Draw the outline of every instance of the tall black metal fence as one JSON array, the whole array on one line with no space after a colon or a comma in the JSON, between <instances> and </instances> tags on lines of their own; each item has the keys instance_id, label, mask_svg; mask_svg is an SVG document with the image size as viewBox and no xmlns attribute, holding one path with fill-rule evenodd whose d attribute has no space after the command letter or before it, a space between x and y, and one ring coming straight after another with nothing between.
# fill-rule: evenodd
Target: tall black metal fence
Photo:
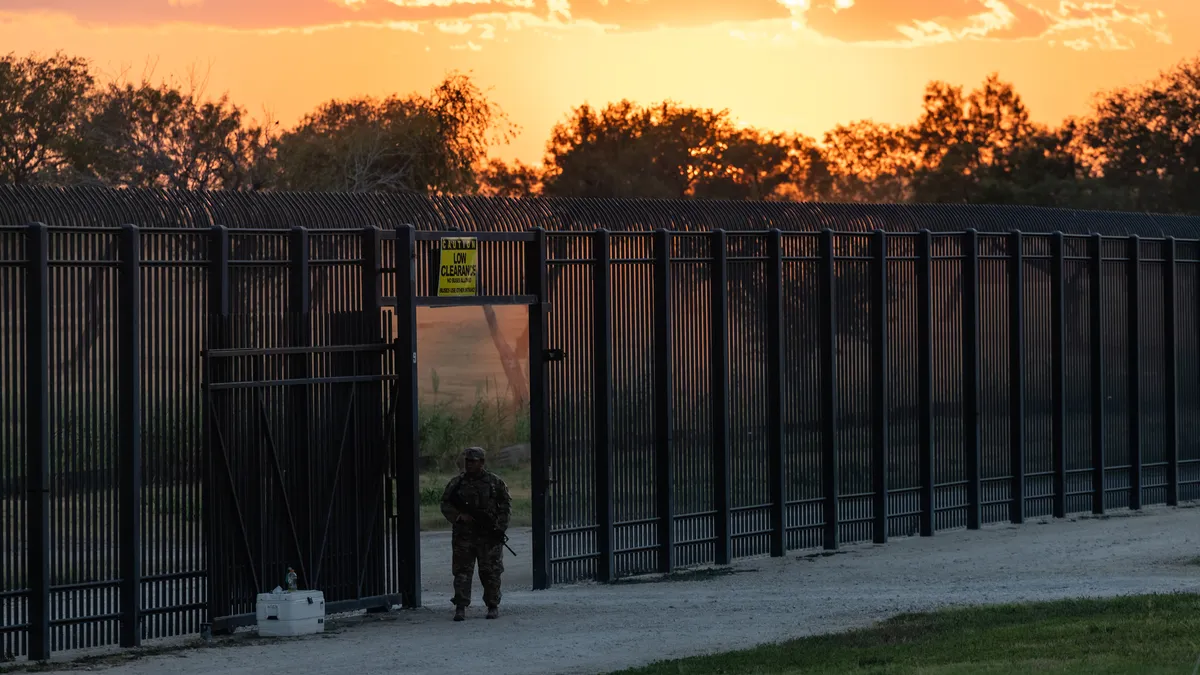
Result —
<instances>
[{"instance_id":1,"label":"tall black metal fence","mask_svg":"<svg viewBox=\"0 0 1200 675\"><path fill-rule=\"evenodd\" d=\"M622 233L550 234L551 346L566 348L567 361L551 369L551 556L554 581L614 577L810 547L822 547L1004 522L1200 499L1200 301L1200 246L1196 241L1048 234L914 233Z\"/></svg>"},{"instance_id":2,"label":"tall black metal fence","mask_svg":"<svg viewBox=\"0 0 1200 675\"><path fill-rule=\"evenodd\" d=\"M279 329L296 321L294 294L316 288L322 300L310 315L312 339L327 341L330 321L361 309L361 245L371 232L266 232L134 227L34 227L0 227L0 533L0 648L11 655L33 655L198 632L210 609L209 582L213 569L202 515L215 501L205 490L206 441L203 353L210 333L212 279L223 281L228 314L239 319L241 347L291 347L296 331ZM263 456L227 457L238 479L264 502L245 505L253 511L282 509L270 476L245 474L245 466L272 467ZM231 449L246 451L262 439L225 438ZM227 516L239 507L226 496L216 500ZM236 540L246 525L228 521L223 527ZM325 523L325 517L297 524L306 531ZM239 560L220 560L219 568L244 564ZM323 491L312 500L323 504Z\"/></svg>"},{"instance_id":3,"label":"tall black metal fence","mask_svg":"<svg viewBox=\"0 0 1200 675\"><path fill-rule=\"evenodd\" d=\"M428 230L545 227L550 307L547 346L566 350L549 370L548 582L599 579L793 550L1011 521L1200 500L1200 223L1197 219L1037 210L833 207L848 231L805 231L816 206L475 200L178 194L0 189L0 362L0 651L23 655L194 633L211 603L204 531L202 380L214 222L259 230L228 229L227 293L249 324L278 325L287 313L301 261L310 274L305 300L315 313L361 310L363 266L379 272L385 296L395 287L394 243L348 224L391 227L408 222ZM257 346L272 347L277 334L263 328ZM378 259L363 257L365 241L376 241Z\"/></svg>"}]
</instances>

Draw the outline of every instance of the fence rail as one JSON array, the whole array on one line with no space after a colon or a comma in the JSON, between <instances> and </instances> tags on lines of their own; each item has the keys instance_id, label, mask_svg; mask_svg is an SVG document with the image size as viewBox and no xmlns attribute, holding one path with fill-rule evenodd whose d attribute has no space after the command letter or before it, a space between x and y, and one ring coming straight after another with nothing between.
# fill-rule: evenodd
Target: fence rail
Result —
<instances>
[{"instance_id":1,"label":"fence rail","mask_svg":"<svg viewBox=\"0 0 1200 675\"><path fill-rule=\"evenodd\" d=\"M601 579L732 559L1011 521L1200 500L1200 241L1191 239L1011 232L551 231L546 233L549 347L564 348L566 360L549 364L549 493L547 511L552 582ZM204 443L200 389L213 235L208 228L73 225L0 228L0 650L19 656L194 633L209 603L200 474ZM307 300L317 312L357 307L361 265L379 265L385 296L395 285L394 238L381 237L378 261L364 260L363 244L376 230L223 229L231 310L273 326L284 314L300 260L311 275ZM491 284L501 296L522 287L521 240L496 254ZM274 332L263 328L261 347L276 348Z\"/></svg>"}]
</instances>

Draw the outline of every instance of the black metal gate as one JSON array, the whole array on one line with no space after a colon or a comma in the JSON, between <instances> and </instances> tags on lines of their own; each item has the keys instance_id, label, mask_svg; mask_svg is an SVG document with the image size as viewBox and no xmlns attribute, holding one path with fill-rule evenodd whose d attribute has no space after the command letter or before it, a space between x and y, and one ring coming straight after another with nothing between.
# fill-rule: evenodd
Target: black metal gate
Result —
<instances>
[{"instance_id":1,"label":"black metal gate","mask_svg":"<svg viewBox=\"0 0 1200 675\"><path fill-rule=\"evenodd\" d=\"M385 536L386 481L392 404L382 407L381 385L393 377L382 373L382 360L392 358L392 347L363 337L338 344L309 347L248 348L236 347L210 350L206 355L206 411L209 417L206 501L210 612L216 632L254 620L256 594L285 584L286 570L293 567L302 588L322 589L331 611L390 606L396 599L387 594ZM371 320L362 311L331 316L330 327L351 337ZM255 321L237 316L222 321L225 336L246 336Z\"/></svg>"},{"instance_id":2,"label":"black metal gate","mask_svg":"<svg viewBox=\"0 0 1200 675\"><path fill-rule=\"evenodd\" d=\"M545 234L540 230L521 233L418 232L407 226L389 232L368 227L362 240L361 310L312 312L307 297L308 261L293 262L291 313L268 307L230 313L228 242L216 236L209 287L209 349L204 352L206 443L204 504L209 620L215 633L254 623L256 595L284 585L287 568L295 569L300 587L322 590L330 612L421 606L419 450L416 307L421 306L528 305L534 588L548 587L546 425L546 361L556 357L543 349L547 326ZM444 238L463 235L478 241L478 281L473 293L458 297L437 297L437 259ZM386 309L394 311L396 335L391 335ZM306 251L303 231L291 249Z\"/></svg>"},{"instance_id":3,"label":"black metal gate","mask_svg":"<svg viewBox=\"0 0 1200 675\"><path fill-rule=\"evenodd\" d=\"M368 230L362 239L361 302L357 308L312 310L308 297L311 284L305 232L294 243L290 303L296 312L281 312L268 305L230 313L230 280L227 241L216 238L209 288L208 349L203 353L206 436L204 514L208 593L208 618L215 633L255 622L256 594L284 586L288 568L295 570L300 588L322 590L329 612L388 608L401 601L400 577L412 575L412 562L397 559L396 515L390 506L392 485L396 475L394 436L397 400L394 347L385 337L381 300L383 231Z\"/></svg>"}]
</instances>

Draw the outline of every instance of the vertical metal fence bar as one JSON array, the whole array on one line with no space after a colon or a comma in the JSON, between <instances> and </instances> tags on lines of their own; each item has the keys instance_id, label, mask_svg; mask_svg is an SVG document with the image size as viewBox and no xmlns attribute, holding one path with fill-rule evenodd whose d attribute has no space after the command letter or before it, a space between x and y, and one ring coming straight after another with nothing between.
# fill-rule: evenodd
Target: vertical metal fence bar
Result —
<instances>
[{"instance_id":1,"label":"vertical metal fence bar","mask_svg":"<svg viewBox=\"0 0 1200 675\"><path fill-rule=\"evenodd\" d=\"M614 541L615 534L614 481L612 386L612 370L611 241L609 231L599 228L594 233L595 272L593 290L594 315L593 330L593 380L594 450L597 530L596 534L598 555L596 571L598 581L608 582L613 580L615 572Z\"/></svg>"},{"instance_id":2,"label":"vertical metal fence bar","mask_svg":"<svg viewBox=\"0 0 1200 675\"><path fill-rule=\"evenodd\" d=\"M1094 233L1089 240L1090 330L1091 421L1092 463L1092 510L1094 514L1103 514L1106 509L1106 492L1105 445L1104 441L1105 421L1104 404L1106 400L1104 370L1104 303L1102 291L1103 283L1103 236Z\"/></svg>"},{"instance_id":3,"label":"vertical metal fence bar","mask_svg":"<svg viewBox=\"0 0 1200 675\"><path fill-rule=\"evenodd\" d=\"M837 388L837 332L835 299L836 285L834 233L826 228L820 235L819 268L820 318L819 323L821 375L821 405L822 409L821 426L823 518L824 525L823 536L824 548L830 550L838 548L839 532L839 498L837 424L838 407Z\"/></svg>"},{"instance_id":4,"label":"vertical metal fence bar","mask_svg":"<svg viewBox=\"0 0 1200 675\"><path fill-rule=\"evenodd\" d=\"M380 424L365 436L373 441L353 454L354 495L353 512L354 569L361 571L367 563L364 545L368 538L363 528L377 528L368 521L375 506L382 506L386 491L386 471L381 471L388 463L387 448L380 443L384 439L375 432L381 432L384 425ZM351 342L358 344L377 344L381 342L383 277L382 270L382 229L371 225L362 229L361 266L362 320L358 336ZM383 415L378 382L367 382L350 385L358 390L354 407L359 419L375 420L375 414ZM378 376L382 372L378 354L364 356L355 355L354 375ZM355 600L362 597L362 581L353 591ZM377 495L380 502L372 504L366 496Z\"/></svg>"},{"instance_id":5,"label":"vertical metal fence bar","mask_svg":"<svg viewBox=\"0 0 1200 675\"><path fill-rule=\"evenodd\" d=\"M205 447L202 495L202 511L205 546L205 568L208 574L208 605L206 615L208 624L227 614L231 601L230 590L224 566L233 562L223 560L219 544L222 525L216 517L217 487L220 483L216 476L216 458L220 441L220 421L216 418L215 391L205 391L204 411L205 425ZM224 346L227 327L224 322L230 311L230 241L228 229L221 225L214 225L210 231L209 244L207 292L208 298L208 324L207 349L219 349ZM206 384L226 381L227 359L219 359L217 365L210 359L206 359L204 378Z\"/></svg>"},{"instance_id":6,"label":"vertical metal fence bar","mask_svg":"<svg viewBox=\"0 0 1200 675\"><path fill-rule=\"evenodd\" d=\"M1127 247L1127 343L1128 347L1126 367L1128 394L1129 509L1134 510L1141 509L1143 477L1141 435L1140 375L1141 370L1140 345L1140 265L1140 239L1136 234L1128 238Z\"/></svg>"},{"instance_id":7,"label":"vertical metal fence bar","mask_svg":"<svg viewBox=\"0 0 1200 675\"><path fill-rule=\"evenodd\" d=\"M26 307L26 410L27 552L28 618L29 626L28 655L31 660L48 660L51 653L50 618L50 565L49 456L50 442L49 387L49 234L46 224L34 223L27 228Z\"/></svg>"},{"instance_id":8,"label":"vertical metal fence bar","mask_svg":"<svg viewBox=\"0 0 1200 675\"><path fill-rule=\"evenodd\" d=\"M786 494L784 466L783 431L784 370L783 327L783 266L782 233L779 229L772 229L769 234L767 250L768 258L766 273L767 314L766 325L768 396L767 400L768 470L770 487L771 515L770 555L776 558L786 554Z\"/></svg>"},{"instance_id":9,"label":"vertical metal fence bar","mask_svg":"<svg viewBox=\"0 0 1200 675\"><path fill-rule=\"evenodd\" d=\"M317 496L313 489L313 473L315 469L312 455L311 436L308 432L310 384L289 387L293 425L305 431L297 434L298 465L304 467L305 475L300 481L303 491L297 500L304 511L303 522L300 528L303 538L300 544L307 559L301 561L302 572L311 575L319 561L314 559L313 541L316 516L314 510ZM311 345L309 314L311 307L311 285L308 229L294 226L290 232L289 255L288 312L292 314L291 345L307 347ZM310 356L306 354L293 354L288 359L288 370L291 378L307 380L310 376ZM313 588L314 578L303 578L302 582L306 588Z\"/></svg>"},{"instance_id":10,"label":"vertical metal fence bar","mask_svg":"<svg viewBox=\"0 0 1200 675\"><path fill-rule=\"evenodd\" d=\"M888 542L889 515L888 511L890 499L888 489L889 427L888 404L889 373L887 336L889 319L888 304L888 292L889 286L887 249L888 245L886 232L877 229L872 238L873 250L871 304L873 308L871 336L872 366L872 407L873 431L872 438L873 536L874 543L882 544Z\"/></svg>"},{"instance_id":11,"label":"vertical metal fence bar","mask_svg":"<svg viewBox=\"0 0 1200 675\"><path fill-rule=\"evenodd\" d=\"M396 454L394 472L397 483L396 496L399 521L398 584L404 609L421 607L420 487L419 482L420 462L418 408L417 320L416 316L417 270L415 232L411 224L397 227L395 261L397 333L395 337L396 383L397 388L395 422Z\"/></svg>"},{"instance_id":12,"label":"vertical metal fence bar","mask_svg":"<svg viewBox=\"0 0 1200 675\"><path fill-rule=\"evenodd\" d=\"M1165 399L1166 481L1166 505L1178 506L1180 476L1179 471L1179 379L1177 371L1179 356L1179 343L1177 309L1178 278L1176 241L1173 236L1167 238L1165 255L1163 288L1164 293L1165 353Z\"/></svg>"},{"instance_id":13,"label":"vertical metal fence bar","mask_svg":"<svg viewBox=\"0 0 1200 675\"><path fill-rule=\"evenodd\" d=\"M1019 232L1011 232L1008 237L1009 348L1010 430L1010 467L1011 479L1010 522L1017 524L1024 523L1025 517L1025 378L1024 284L1023 234Z\"/></svg>"},{"instance_id":14,"label":"vertical metal fence bar","mask_svg":"<svg viewBox=\"0 0 1200 675\"><path fill-rule=\"evenodd\" d=\"M732 555L731 524L730 463L728 357L728 301L727 236L725 230L717 229L711 235L712 256L711 277L711 389L712 425L712 478L714 519L715 563L721 565L730 564Z\"/></svg>"},{"instance_id":15,"label":"vertical metal fence bar","mask_svg":"<svg viewBox=\"0 0 1200 675\"><path fill-rule=\"evenodd\" d=\"M120 269L118 342L120 407L119 435L120 495L120 559L121 581L120 597L121 617L120 647L135 647L141 644L141 509L142 481L140 308L141 304L140 233L135 225L123 225L120 236Z\"/></svg>"},{"instance_id":16,"label":"vertical metal fence bar","mask_svg":"<svg viewBox=\"0 0 1200 675\"><path fill-rule=\"evenodd\" d=\"M654 301L655 324L654 343L655 468L656 472L655 480L658 518L659 571L664 574L672 571L675 565L674 544L673 436L672 393L673 374L671 296L671 232L666 229L658 229L655 234Z\"/></svg>"},{"instance_id":17,"label":"vertical metal fence bar","mask_svg":"<svg viewBox=\"0 0 1200 675\"><path fill-rule=\"evenodd\" d=\"M962 285L962 385L963 405L962 409L963 457L966 486L967 510L967 529L979 529L982 521L981 478L980 377L980 360L979 333L980 329L979 292L979 239L977 230L971 229L964 233Z\"/></svg>"},{"instance_id":18,"label":"vertical metal fence bar","mask_svg":"<svg viewBox=\"0 0 1200 675\"><path fill-rule=\"evenodd\" d=\"M932 233L927 230L921 230L917 252L916 270L917 288L917 328L919 395L918 447L920 487L920 536L932 536L935 532L936 516L935 512L934 455L932 439L933 423L932 398L932 371L933 367L932 336Z\"/></svg>"},{"instance_id":19,"label":"vertical metal fence bar","mask_svg":"<svg viewBox=\"0 0 1200 675\"><path fill-rule=\"evenodd\" d=\"M528 309L530 430L531 485L532 551L533 588L538 591L550 587L550 570L549 523L547 505L547 492L551 483L548 473L549 430L547 422L548 390L549 382L545 359L549 310L548 295L546 234L544 228L534 228L534 239L525 245L525 271L526 293L537 297L536 303Z\"/></svg>"},{"instance_id":20,"label":"vertical metal fence bar","mask_svg":"<svg viewBox=\"0 0 1200 675\"><path fill-rule=\"evenodd\" d=\"M1064 238L1062 232L1054 232L1051 239L1051 272L1050 276L1051 290L1051 357L1052 421L1053 489L1052 508L1054 517L1063 519L1066 515L1066 403L1065 358L1065 311Z\"/></svg>"}]
</instances>

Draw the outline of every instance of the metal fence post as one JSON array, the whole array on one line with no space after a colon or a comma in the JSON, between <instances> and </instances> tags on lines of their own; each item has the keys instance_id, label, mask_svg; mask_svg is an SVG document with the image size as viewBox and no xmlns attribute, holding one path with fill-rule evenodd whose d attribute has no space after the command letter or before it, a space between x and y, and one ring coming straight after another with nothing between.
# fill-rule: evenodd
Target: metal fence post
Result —
<instances>
[{"instance_id":1,"label":"metal fence post","mask_svg":"<svg viewBox=\"0 0 1200 675\"><path fill-rule=\"evenodd\" d=\"M25 298L26 304L26 407L27 559L29 658L36 661L49 660L51 653L50 619L49 516L49 453L50 436L49 371L49 235L47 225L33 222L27 229Z\"/></svg>"},{"instance_id":2,"label":"metal fence post","mask_svg":"<svg viewBox=\"0 0 1200 675\"><path fill-rule=\"evenodd\" d=\"M1025 520L1025 349L1024 322L1024 270L1023 235L1017 230L1008 235L1008 256L1009 327L1010 447L1011 498L1009 510L1011 523L1020 524Z\"/></svg>"},{"instance_id":3,"label":"metal fence post","mask_svg":"<svg viewBox=\"0 0 1200 675\"><path fill-rule=\"evenodd\" d=\"M593 293L593 388L595 496L597 525L596 538L598 554L597 565L597 581L610 582L615 576L614 529L615 525L612 432L613 419L612 400L611 261L610 233L604 229L597 229L592 237L595 261Z\"/></svg>"},{"instance_id":4,"label":"metal fence post","mask_svg":"<svg viewBox=\"0 0 1200 675\"><path fill-rule=\"evenodd\" d=\"M728 355L728 303L727 237L724 229L716 229L711 236L712 271L711 278L711 359L710 363L712 420L712 465L715 554L715 563L721 565L730 564L732 557L730 495L730 443L728 434L729 416Z\"/></svg>"},{"instance_id":5,"label":"metal fence post","mask_svg":"<svg viewBox=\"0 0 1200 675\"><path fill-rule=\"evenodd\" d=\"M967 499L967 529L979 529L981 525L981 433L979 421L980 399L980 360L979 337L980 322L979 299L979 238L977 230L969 229L964 236L964 248L962 258L962 381L963 408L962 412L963 454Z\"/></svg>"},{"instance_id":6,"label":"metal fence post","mask_svg":"<svg viewBox=\"0 0 1200 675\"><path fill-rule=\"evenodd\" d=\"M357 499L353 512L354 539L358 544L353 554L355 569L359 570L357 586L354 590L355 598L362 598L366 573L366 557L365 542L385 542L386 518L374 517L376 513L385 511L387 503L387 470L390 460L384 427L387 414L386 405L390 404L378 382L358 382L350 385L357 395L356 409L367 412L366 419L380 421L360 432L372 440L362 449L363 456L352 464L351 476L354 482ZM362 321L352 344L382 344L383 315L382 310L383 274L382 269L383 231L374 224L362 229L361 264ZM383 372L384 351L375 352L348 355L354 375L380 376ZM380 570L372 581L373 589L385 578L386 573ZM390 610L390 601L370 608L373 612ZM379 589L381 595L386 589Z\"/></svg>"},{"instance_id":7,"label":"metal fence post","mask_svg":"<svg viewBox=\"0 0 1200 675\"><path fill-rule=\"evenodd\" d=\"M655 232L654 302L655 322L654 384L655 398L655 454L657 509L658 517L659 571L665 574L673 571L675 558L674 552L673 429L672 400L673 388L672 317L671 232L664 228Z\"/></svg>"},{"instance_id":8,"label":"metal fence post","mask_svg":"<svg viewBox=\"0 0 1200 675\"><path fill-rule=\"evenodd\" d=\"M837 334L835 284L836 280L834 234L832 230L826 229L820 233L819 270L820 317L819 322L821 374L820 391L822 414L821 423L823 519L823 544L825 549L832 550L838 548L839 538L839 496L837 420L838 408L837 371Z\"/></svg>"},{"instance_id":9,"label":"metal fence post","mask_svg":"<svg viewBox=\"0 0 1200 675\"><path fill-rule=\"evenodd\" d=\"M549 309L546 236L545 229L533 228L534 238L525 248L525 276L527 293L536 297L536 304L528 309L529 359L529 387L532 501L531 510L533 535L532 546L532 585L535 590L550 588L551 579L550 546L550 528L547 504L547 494L551 481L548 471L548 454L549 442L547 413L548 378L545 357Z\"/></svg>"},{"instance_id":10,"label":"metal fence post","mask_svg":"<svg viewBox=\"0 0 1200 675\"><path fill-rule=\"evenodd\" d=\"M1166 457L1167 467L1166 504L1170 506L1178 506L1179 480L1179 419L1178 354L1177 291L1178 278L1176 260L1177 254L1175 237L1167 237L1164 270L1164 295L1166 402Z\"/></svg>"},{"instance_id":11,"label":"metal fence post","mask_svg":"<svg viewBox=\"0 0 1200 675\"><path fill-rule=\"evenodd\" d=\"M311 304L311 292L309 238L308 230L303 227L293 227L290 234L289 249L289 282L288 311L292 316L290 343L295 346L311 346L309 315ZM313 559L313 548L315 517L311 439L309 433L301 433L297 439L301 454L301 466L305 467L305 476L301 479L304 491L299 500L304 510L304 523L300 529L304 537L302 544L307 559L301 561L300 573L306 576L316 569L319 561ZM303 385L288 387L292 422L298 428L307 429L310 387ZM301 353L289 356L287 366L290 378L308 379L310 375L310 355ZM314 578L303 578L302 582L306 588L313 588Z\"/></svg>"},{"instance_id":12,"label":"metal fence post","mask_svg":"<svg viewBox=\"0 0 1200 675\"><path fill-rule=\"evenodd\" d=\"M216 457L220 434L219 421L217 417L216 393L206 389L204 406L205 428L205 447L202 498L202 513L205 548L205 561L208 578L207 601L207 619L210 624L218 617L225 616L230 607L229 580L222 565L229 564L222 558L220 545L221 531L218 515L221 501L217 496ZM214 225L210 230L208 258L207 297L208 303L208 337L206 346L208 350L219 349L226 346L228 327L226 323L230 309L230 239L228 229L221 225ZM228 362L223 358L215 365L206 358L205 383L211 385L214 381L227 382Z\"/></svg>"},{"instance_id":13,"label":"metal fence post","mask_svg":"<svg viewBox=\"0 0 1200 675\"><path fill-rule=\"evenodd\" d=\"M1141 509L1143 498L1142 493L1143 477L1142 454L1140 430L1141 423L1140 380L1141 367L1140 340L1140 269L1141 265L1140 238L1133 234L1127 241L1127 299L1126 303L1127 335L1127 365L1128 429L1129 507L1132 511Z\"/></svg>"},{"instance_id":14,"label":"metal fence post","mask_svg":"<svg viewBox=\"0 0 1200 675\"><path fill-rule=\"evenodd\" d=\"M873 543L887 543L889 534L889 501L888 482L889 438L888 391L889 387L888 330L889 317L888 298L889 291L887 250L888 244L886 232L877 229L872 238L873 248L871 302L873 310L871 326L873 431L872 463L873 501Z\"/></svg>"},{"instance_id":15,"label":"metal fence post","mask_svg":"<svg viewBox=\"0 0 1200 675\"><path fill-rule=\"evenodd\" d=\"M782 231L773 228L768 234L766 272L767 314L766 318L767 368L767 418L769 491L771 503L770 554L775 558L786 554L787 511L782 432L783 426L783 377L784 371L783 328L783 268Z\"/></svg>"},{"instance_id":16,"label":"metal fence post","mask_svg":"<svg viewBox=\"0 0 1200 675\"><path fill-rule=\"evenodd\" d=\"M1051 241L1051 348L1052 432L1053 473L1052 486L1052 510L1054 518L1066 517L1066 439L1065 332L1064 237L1062 232L1054 232Z\"/></svg>"},{"instance_id":17,"label":"metal fence post","mask_svg":"<svg viewBox=\"0 0 1200 675\"><path fill-rule=\"evenodd\" d=\"M409 609L420 607L422 603L421 588L420 493L419 479L420 461L418 402L416 298L417 253L414 228L408 224L396 227L396 305L397 333L395 337L396 379L395 446L397 450L393 472L397 482L396 494L399 537L397 563L402 607Z\"/></svg>"},{"instance_id":18,"label":"metal fence post","mask_svg":"<svg viewBox=\"0 0 1200 675\"><path fill-rule=\"evenodd\" d=\"M1090 337L1091 419L1092 483L1092 510L1094 514L1103 514L1106 509L1107 485L1105 463L1105 399L1104 347L1105 323L1103 284L1103 236L1095 233L1089 240L1089 283L1091 291L1090 302Z\"/></svg>"},{"instance_id":19,"label":"metal fence post","mask_svg":"<svg viewBox=\"0 0 1200 675\"><path fill-rule=\"evenodd\" d=\"M136 226L128 224L122 227L120 235L119 317L118 332L119 350L120 432L120 561L121 579L120 596L121 618L120 643L121 647L135 647L141 644L141 532L140 511L142 490L141 387L141 371L140 308L141 304L140 233Z\"/></svg>"},{"instance_id":20,"label":"metal fence post","mask_svg":"<svg viewBox=\"0 0 1200 675\"><path fill-rule=\"evenodd\" d=\"M927 230L921 230L916 255L917 307L917 333L919 396L918 446L920 486L920 536L933 536L936 530L934 454L932 440L933 415L932 410L932 253L932 233Z\"/></svg>"}]
</instances>

